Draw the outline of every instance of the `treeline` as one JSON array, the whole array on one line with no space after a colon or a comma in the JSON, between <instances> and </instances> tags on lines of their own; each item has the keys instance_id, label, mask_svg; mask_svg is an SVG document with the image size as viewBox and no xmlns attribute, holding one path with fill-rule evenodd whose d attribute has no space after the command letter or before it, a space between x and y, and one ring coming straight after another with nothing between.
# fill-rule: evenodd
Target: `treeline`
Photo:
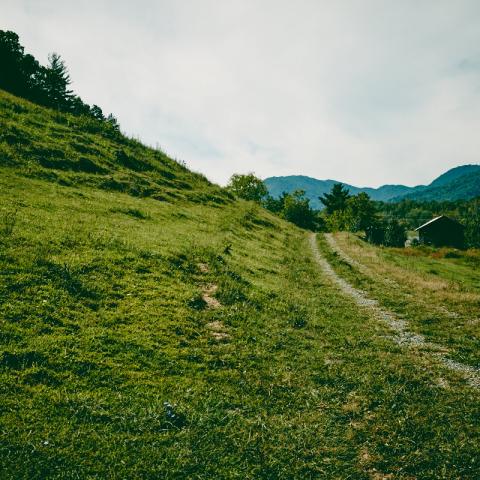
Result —
<instances>
[{"instance_id":1,"label":"treeline","mask_svg":"<svg viewBox=\"0 0 480 480\"><path fill-rule=\"evenodd\" d=\"M298 190L292 193L283 193L278 199L268 195L268 191L263 181L252 174L243 175L239 174L233 174L226 188L237 197L257 202L272 212L302 228L309 229L315 231L320 231L325 228L324 221L319 212L312 209L307 198L304 191Z\"/></svg>"},{"instance_id":2,"label":"treeline","mask_svg":"<svg viewBox=\"0 0 480 480\"><path fill-rule=\"evenodd\" d=\"M406 239L406 230L400 223L394 220L385 220L378 214L376 202L372 201L366 193L361 193L352 196L342 184L335 184L330 192L319 198L325 207L322 211L311 209L310 202L302 189L289 193L284 192L277 198L270 196L264 182L252 174L243 175L235 174L231 178L227 188L236 196L248 200L252 200L262 204L265 208L300 227L316 231L332 231L345 230L355 232L362 231L366 232L367 239L373 243L391 246L403 246Z\"/></svg>"},{"instance_id":3,"label":"treeline","mask_svg":"<svg viewBox=\"0 0 480 480\"><path fill-rule=\"evenodd\" d=\"M119 130L118 122L112 114L105 116L101 108L95 104L91 106L87 104L69 88L71 81L66 65L61 56L53 52L49 56L49 64L45 67L37 61L33 55L25 53L24 47L20 44L18 35L14 32L0 30L0 88L20 97L27 99L35 103L61 111L79 115L86 115L108 123L114 130Z\"/></svg>"},{"instance_id":4,"label":"treeline","mask_svg":"<svg viewBox=\"0 0 480 480\"><path fill-rule=\"evenodd\" d=\"M407 229L412 230L433 218L440 215L445 215L458 221L465 227L464 231L466 246L473 248L480 248L480 197L468 200L442 201L429 201L421 202L408 199L393 203L381 202L376 202L378 211L381 216L385 218L400 221Z\"/></svg>"},{"instance_id":5,"label":"treeline","mask_svg":"<svg viewBox=\"0 0 480 480\"><path fill-rule=\"evenodd\" d=\"M349 190L339 183L332 186L331 192L325 194L319 198L322 203L325 207L321 214L325 221L325 225L329 231L340 231L365 232L366 239L373 244L395 247L403 247L407 238L406 228L404 224L393 218L386 218L379 214L377 203L370 198L368 194L362 192L356 195L350 195Z\"/></svg>"},{"instance_id":6,"label":"treeline","mask_svg":"<svg viewBox=\"0 0 480 480\"><path fill-rule=\"evenodd\" d=\"M419 202L408 200L392 203L374 201L364 192L352 196L348 189L341 184L335 184L330 192L319 198L325 208L321 211L312 209L304 191L298 190L292 193L283 193L278 199L270 196L264 183L252 174L244 175L232 175L227 187L232 193L241 198L256 201L275 214L301 227L315 231L341 231L364 232L367 240L372 243L385 246L400 247L404 246L408 230L413 230L437 215L446 215L457 220L465 226L465 243L467 247L480 248L480 199L436 202L435 201Z\"/></svg>"}]
</instances>

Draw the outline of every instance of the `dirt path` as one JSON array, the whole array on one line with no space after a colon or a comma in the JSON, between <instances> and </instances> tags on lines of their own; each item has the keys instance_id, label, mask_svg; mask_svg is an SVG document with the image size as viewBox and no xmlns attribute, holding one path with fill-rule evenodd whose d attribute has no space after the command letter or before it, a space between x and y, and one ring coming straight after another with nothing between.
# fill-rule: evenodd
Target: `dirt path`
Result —
<instances>
[{"instance_id":1,"label":"dirt path","mask_svg":"<svg viewBox=\"0 0 480 480\"><path fill-rule=\"evenodd\" d=\"M338 244L332 233L325 233L324 236L330 248L344 261L357 269L362 274L369 278L374 277L376 281L382 283L388 287L395 288L402 288L397 282L392 279L373 274L372 270L368 267L349 256ZM446 307L434 305L431 302L428 306L429 310L435 310L440 315L444 315L450 318L459 318L458 313L450 311ZM415 302L426 306L424 302L420 302L418 298L415 298ZM414 295L406 293L406 295L413 299Z\"/></svg>"},{"instance_id":2,"label":"dirt path","mask_svg":"<svg viewBox=\"0 0 480 480\"><path fill-rule=\"evenodd\" d=\"M439 345L426 341L424 336L409 331L409 326L407 321L398 317L396 314L380 306L376 300L371 298L363 291L357 289L337 274L327 260L323 257L318 248L316 240L316 234L312 233L310 237L310 242L314 258L321 268L326 276L332 280L340 289L343 293L353 299L357 305L368 310L375 318L386 324L394 333L393 340L400 345L407 347L413 347L422 348L426 354L438 359L445 366L451 370L461 373L468 381L470 385L476 388L480 388L480 371L473 367L449 359L446 355L447 349Z\"/></svg>"}]
</instances>

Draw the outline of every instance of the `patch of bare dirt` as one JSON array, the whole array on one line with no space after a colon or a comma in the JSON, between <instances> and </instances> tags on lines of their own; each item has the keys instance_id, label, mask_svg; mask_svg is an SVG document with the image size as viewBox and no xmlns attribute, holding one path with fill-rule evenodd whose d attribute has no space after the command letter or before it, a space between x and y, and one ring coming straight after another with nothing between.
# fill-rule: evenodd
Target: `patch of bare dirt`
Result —
<instances>
[{"instance_id":1,"label":"patch of bare dirt","mask_svg":"<svg viewBox=\"0 0 480 480\"><path fill-rule=\"evenodd\" d=\"M218 286L214 284L207 284L203 289L202 298L206 304L207 308L214 309L221 307L221 303L213 296L218 289Z\"/></svg>"},{"instance_id":2,"label":"patch of bare dirt","mask_svg":"<svg viewBox=\"0 0 480 480\"><path fill-rule=\"evenodd\" d=\"M226 327L221 321L217 320L207 324L207 327L210 331L211 336L216 340L219 341L225 341L231 338L229 334L226 331Z\"/></svg>"},{"instance_id":3,"label":"patch of bare dirt","mask_svg":"<svg viewBox=\"0 0 480 480\"><path fill-rule=\"evenodd\" d=\"M197 265L201 273L208 273L210 271L209 268L208 264L204 263L198 263Z\"/></svg>"},{"instance_id":4,"label":"patch of bare dirt","mask_svg":"<svg viewBox=\"0 0 480 480\"><path fill-rule=\"evenodd\" d=\"M227 341L231 338L224 324L219 320L215 320L207 324L210 334L215 340L220 341ZM206 304L208 309L217 309L222 306L220 302L213 296L218 289L218 285L212 283L204 286L202 296L202 298Z\"/></svg>"}]
</instances>

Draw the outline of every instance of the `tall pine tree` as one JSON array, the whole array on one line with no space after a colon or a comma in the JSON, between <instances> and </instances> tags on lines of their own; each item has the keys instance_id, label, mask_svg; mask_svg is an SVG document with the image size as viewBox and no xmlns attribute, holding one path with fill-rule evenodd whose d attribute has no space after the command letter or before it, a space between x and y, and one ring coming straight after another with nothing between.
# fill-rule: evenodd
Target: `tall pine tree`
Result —
<instances>
[{"instance_id":1,"label":"tall pine tree","mask_svg":"<svg viewBox=\"0 0 480 480\"><path fill-rule=\"evenodd\" d=\"M48 100L49 106L61 110L67 110L73 96L73 92L67 89L71 82L71 80L66 66L59 54L53 53L49 55L49 66L45 69L44 80L44 87Z\"/></svg>"},{"instance_id":2,"label":"tall pine tree","mask_svg":"<svg viewBox=\"0 0 480 480\"><path fill-rule=\"evenodd\" d=\"M336 211L344 211L347 206L347 201L350 196L349 194L349 190L340 183L334 184L330 193L326 193L318 199L325 205L327 213L331 214Z\"/></svg>"}]
</instances>

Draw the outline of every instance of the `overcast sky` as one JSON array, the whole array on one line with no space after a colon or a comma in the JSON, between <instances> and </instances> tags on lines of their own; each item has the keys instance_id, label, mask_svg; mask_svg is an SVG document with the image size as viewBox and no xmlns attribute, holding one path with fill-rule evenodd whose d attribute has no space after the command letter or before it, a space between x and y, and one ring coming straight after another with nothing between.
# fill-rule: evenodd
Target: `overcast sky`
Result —
<instances>
[{"instance_id":1,"label":"overcast sky","mask_svg":"<svg viewBox=\"0 0 480 480\"><path fill-rule=\"evenodd\" d=\"M302 174L322 179L331 178L362 186L377 186L384 183L425 184L444 171L459 164L480 163L480 0L389 0L109 0L0 0L0 29L16 30L25 49L46 64L48 52L57 51L65 60L72 76L74 89L87 103L95 103L118 117L123 131L163 150L223 185L232 173L253 171L262 178L277 175Z\"/></svg>"}]
</instances>

